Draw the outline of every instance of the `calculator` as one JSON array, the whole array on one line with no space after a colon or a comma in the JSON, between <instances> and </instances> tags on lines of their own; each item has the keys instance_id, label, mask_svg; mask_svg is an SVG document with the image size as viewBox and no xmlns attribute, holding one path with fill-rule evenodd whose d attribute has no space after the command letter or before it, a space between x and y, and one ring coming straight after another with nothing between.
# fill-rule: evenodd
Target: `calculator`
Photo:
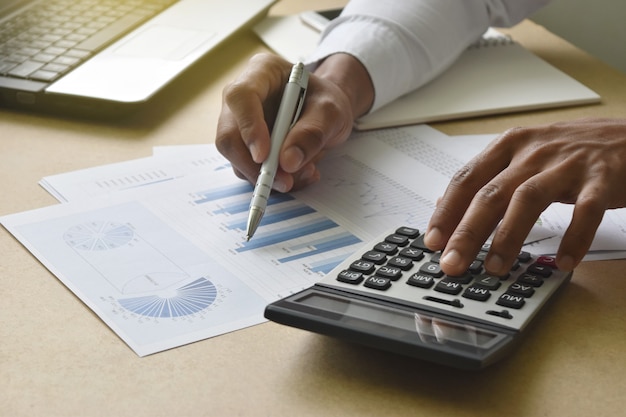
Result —
<instances>
[{"instance_id":1,"label":"calculator","mask_svg":"<svg viewBox=\"0 0 626 417\"><path fill-rule=\"evenodd\" d=\"M482 266L490 245L485 243L466 273L459 276L450 276L443 273L439 264L440 252L432 252L423 244L424 235L413 227L399 227L374 240L341 263L322 279L311 287L270 304L265 308L265 318L275 322L343 339L372 347L463 369L482 369L499 360L515 346L531 322L545 305L570 280L572 273L558 270L554 257L534 255L526 251L520 252L513 266L505 276L489 275Z\"/></svg>"}]
</instances>

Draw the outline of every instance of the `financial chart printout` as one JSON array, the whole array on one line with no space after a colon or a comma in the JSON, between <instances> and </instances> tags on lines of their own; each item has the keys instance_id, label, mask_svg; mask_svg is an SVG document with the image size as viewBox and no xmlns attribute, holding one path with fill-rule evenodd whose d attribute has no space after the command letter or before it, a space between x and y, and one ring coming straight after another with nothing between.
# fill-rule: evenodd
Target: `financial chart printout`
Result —
<instances>
[{"instance_id":1,"label":"financial chart printout","mask_svg":"<svg viewBox=\"0 0 626 417\"><path fill-rule=\"evenodd\" d=\"M246 241L245 228L252 191L251 185L235 177L225 161L214 155L204 169L182 175L170 175L167 181L149 181L149 186L138 186L1 218L2 224L140 356L150 354L262 322L264 308L270 302L312 285L366 241L388 229L388 224L401 224L424 229L436 201L447 183L447 177L405 155L371 135L362 135L330 155L319 169L325 174L319 184L294 194L272 194L265 216L253 239ZM419 178L429 178L429 186L425 188Z\"/></svg>"}]
</instances>

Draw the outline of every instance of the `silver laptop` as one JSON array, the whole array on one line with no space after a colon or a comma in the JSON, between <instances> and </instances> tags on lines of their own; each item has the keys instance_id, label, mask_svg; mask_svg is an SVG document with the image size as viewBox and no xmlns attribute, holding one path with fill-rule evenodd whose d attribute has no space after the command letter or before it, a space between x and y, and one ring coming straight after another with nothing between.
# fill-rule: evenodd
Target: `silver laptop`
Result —
<instances>
[{"instance_id":1,"label":"silver laptop","mask_svg":"<svg viewBox=\"0 0 626 417\"><path fill-rule=\"evenodd\" d=\"M15 0L0 0L0 106L83 115L114 115L135 110L148 101L161 89L186 69L235 32L262 17L276 0Z\"/></svg>"}]
</instances>

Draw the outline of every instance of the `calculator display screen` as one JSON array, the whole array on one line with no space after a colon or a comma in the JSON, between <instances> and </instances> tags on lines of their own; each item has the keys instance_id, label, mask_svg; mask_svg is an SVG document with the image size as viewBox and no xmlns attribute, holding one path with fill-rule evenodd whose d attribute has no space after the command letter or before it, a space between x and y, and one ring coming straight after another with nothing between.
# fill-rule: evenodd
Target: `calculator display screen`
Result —
<instances>
[{"instance_id":1,"label":"calculator display screen","mask_svg":"<svg viewBox=\"0 0 626 417\"><path fill-rule=\"evenodd\" d=\"M489 349L501 335L482 328L478 328L470 323L456 322L421 311L389 307L374 303L316 292L312 292L294 301L330 313L340 321L352 325L366 325L371 329L392 337L396 331L396 336L401 336L409 333L417 335L423 344L452 345L459 347Z\"/></svg>"}]
</instances>

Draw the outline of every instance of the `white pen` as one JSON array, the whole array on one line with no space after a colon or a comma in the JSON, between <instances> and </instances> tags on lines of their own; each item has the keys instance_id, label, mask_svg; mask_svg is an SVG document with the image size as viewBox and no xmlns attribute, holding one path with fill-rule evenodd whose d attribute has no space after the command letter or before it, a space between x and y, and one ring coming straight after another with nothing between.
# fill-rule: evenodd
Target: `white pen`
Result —
<instances>
[{"instance_id":1,"label":"white pen","mask_svg":"<svg viewBox=\"0 0 626 417\"><path fill-rule=\"evenodd\" d=\"M271 136L271 146L269 156L263 163L254 189L249 211L247 226L247 240L251 239L263 217L272 188L275 176L278 168L280 151L286 136L289 131L297 121L303 106L308 83L308 72L300 61L293 66L281 100Z\"/></svg>"}]
</instances>

